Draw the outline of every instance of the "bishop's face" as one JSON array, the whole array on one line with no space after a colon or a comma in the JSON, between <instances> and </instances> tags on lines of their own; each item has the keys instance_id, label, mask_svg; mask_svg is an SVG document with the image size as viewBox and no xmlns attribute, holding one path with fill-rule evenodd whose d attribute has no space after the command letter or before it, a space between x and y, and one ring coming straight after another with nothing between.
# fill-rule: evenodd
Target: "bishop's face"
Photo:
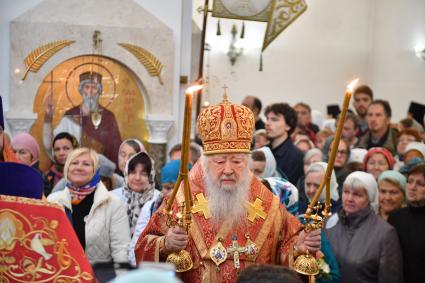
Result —
<instances>
[{"instance_id":1,"label":"bishop's face","mask_svg":"<svg viewBox=\"0 0 425 283\"><path fill-rule=\"evenodd\" d=\"M231 153L229 154L219 154L213 155L208 158L208 168L210 175L214 181L218 183L221 189L230 191L236 189L239 182L243 173L246 169L248 165L248 155L241 153Z\"/></svg>"}]
</instances>

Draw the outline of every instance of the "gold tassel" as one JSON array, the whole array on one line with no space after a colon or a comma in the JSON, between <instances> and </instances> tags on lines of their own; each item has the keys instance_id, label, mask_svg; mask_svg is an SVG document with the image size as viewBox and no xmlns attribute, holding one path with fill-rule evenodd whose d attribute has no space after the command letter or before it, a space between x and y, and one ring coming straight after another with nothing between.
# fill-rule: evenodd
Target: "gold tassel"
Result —
<instances>
[{"instance_id":1,"label":"gold tassel","mask_svg":"<svg viewBox=\"0 0 425 283\"><path fill-rule=\"evenodd\" d=\"M221 35L221 32L220 19L218 19L217 24L217 30L216 35L219 36Z\"/></svg>"},{"instance_id":2,"label":"gold tassel","mask_svg":"<svg viewBox=\"0 0 425 283\"><path fill-rule=\"evenodd\" d=\"M244 38L245 30L245 25L243 20L242 25L242 26L240 38L243 39Z\"/></svg>"},{"instance_id":3,"label":"gold tassel","mask_svg":"<svg viewBox=\"0 0 425 283\"><path fill-rule=\"evenodd\" d=\"M309 278L309 283L315 283L315 276L314 275L310 275Z\"/></svg>"},{"instance_id":4,"label":"gold tassel","mask_svg":"<svg viewBox=\"0 0 425 283\"><path fill-rule=\"evenodd\" d=\"M263 59L262 54L261 52L260 58L259 71L262 72L263 70Z\"/></svg>"}]
</instances>

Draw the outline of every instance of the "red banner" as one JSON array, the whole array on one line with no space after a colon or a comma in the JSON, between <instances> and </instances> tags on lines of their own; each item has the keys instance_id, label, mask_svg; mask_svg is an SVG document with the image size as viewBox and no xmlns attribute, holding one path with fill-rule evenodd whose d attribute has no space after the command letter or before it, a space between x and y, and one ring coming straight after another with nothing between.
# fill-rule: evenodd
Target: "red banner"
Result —
<instances>
[{"instance_id":1,"label":"red banner","mask_svg":"<svg viewBox=\"0 0 425 283\"><path fill-rule=\"evenodd\" d=\"M95 276L76 235L62 208L58 205L39 200L12 196L0 195L0 283L19 282L95 282Z\"/></svg>"}]
</instances>

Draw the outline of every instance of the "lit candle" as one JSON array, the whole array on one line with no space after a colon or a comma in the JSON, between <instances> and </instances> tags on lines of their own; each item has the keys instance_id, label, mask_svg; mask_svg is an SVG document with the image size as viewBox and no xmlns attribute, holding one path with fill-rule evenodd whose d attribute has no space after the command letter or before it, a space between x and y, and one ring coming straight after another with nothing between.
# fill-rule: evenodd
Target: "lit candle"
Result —
<instances>
[{"instance_id":1,"label":"lit candle","mask_svg":"<svg viewBox=\"0 0 425 283\"><path fill-rule=\"evenodd\" d=\"M173 203L182 180L187 179L189 158L190 146L191 121L192 111L192 107L193 93L202 89L203 85L194 85L185 90L185 102L184 117L182 139L181 162L179 175L175 185L172 193L168 201L166 209L167 213L171 211L171 207ZM188 213L191 205L191 197L188 182L184 182L184 186L185 208Z\"/></svg>"},{"instance_id":2,"label":"lit candle","mask_svg":"<svg viewBox=\"0 0 425 283\"><path fill-rule=\"evenodd\" d=\"M359 79L357 78L350 83L347 87L344 99L342 110L340 114L335 136L333 143L331 152L329 156L328 161L327 169L325 174L325 178L322 182L318 190L310 203L309 207L314 207L316 204L319 197L323 190L323 187L326 186L326 207L330 207L330 187L329 187L331 175L333 169L336 156L342 133L342 131L349 105L352 93L355 86L358 83Z\"/></svg>"}]
</instances>

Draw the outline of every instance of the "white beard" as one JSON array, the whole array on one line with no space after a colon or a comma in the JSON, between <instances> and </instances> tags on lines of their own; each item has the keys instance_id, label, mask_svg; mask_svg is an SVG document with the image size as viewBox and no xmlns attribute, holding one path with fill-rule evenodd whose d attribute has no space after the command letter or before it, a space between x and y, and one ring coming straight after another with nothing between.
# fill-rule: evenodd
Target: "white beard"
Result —
<instances>
[{"instance_id":1,"label":"white beard","mask_svg":"<svg viewBox=\"0 0 425 283\"><path fill-rule=\"evenodd\" d=\"M86 109L88 109L90 113L98 109L98 101L99 95L94 96L84 95L83 96L83 103Z\"/></svg>"},{"instance_id":2,"label":"white beard","mask_svg":"<svg viewBox=\"0 0 425 283\"><path fill-rule=\"evenodd\" d=\"M223 221L227 220L231 220L232 224L237 224L244 225L246 217L246 203L249 199L250 184L251 178L249 178L249 169L248 165L235 185L221 185L219 180L216 180L208 169L206 158L205 157L204 168L205 172L204 179L206 187L206 192L212 219L215 224L222 224Z\"/></svg>"}]
</instances>

